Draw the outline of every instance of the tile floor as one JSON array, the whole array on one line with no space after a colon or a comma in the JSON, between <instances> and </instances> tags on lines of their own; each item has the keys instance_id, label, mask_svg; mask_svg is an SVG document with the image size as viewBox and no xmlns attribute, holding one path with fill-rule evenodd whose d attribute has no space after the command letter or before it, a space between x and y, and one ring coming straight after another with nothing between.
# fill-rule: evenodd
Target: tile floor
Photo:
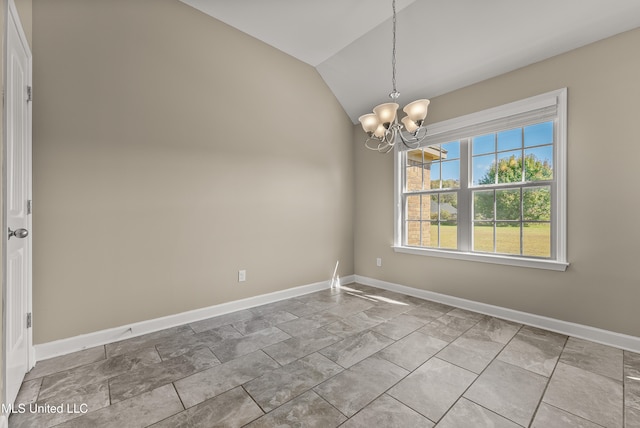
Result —
<instances>
[{"instance_id":1,"label":"tile floor","mask_svg":"<svg viewBox=\"0 0 640 428\"><path fill-rule=\"evenodd\" d=\"M39 362L26 378L17 401L26 405L27 412L10 416L10 427L242 427L440 427L538 427L640 427L640 354L634 353L367 286L353 284L338 290L328 290L237 312ZM30 408L56 409L63 403L63 412L30 413Z\"/></svg>"}]
</instances>

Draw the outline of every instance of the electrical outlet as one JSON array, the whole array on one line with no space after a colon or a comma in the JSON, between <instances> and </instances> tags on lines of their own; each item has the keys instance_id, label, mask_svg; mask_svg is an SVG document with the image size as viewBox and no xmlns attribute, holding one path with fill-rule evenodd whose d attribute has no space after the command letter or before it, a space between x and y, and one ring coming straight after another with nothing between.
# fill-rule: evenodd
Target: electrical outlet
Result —
<instances>
[{"instance_id":1,"label":"electrical outlet","mask_svg":"<svg viewBox=\"0 0 640 428\"><path fill-rule=\"evenodd\" d=\"M246 281L246 270L239 270L238 273L238 282L242 282Z\"/></svg>"},{"instance_id":2,"label":"electrical outlet","mask_svg":"<svg viewBox=\"0 0 640 428\"><path fill-rule=\"evenodd\" d=\"M377 258L376 261L376 265L379 267L383 266L382 265L382 258Z\"/></svg>"}]
</instances>

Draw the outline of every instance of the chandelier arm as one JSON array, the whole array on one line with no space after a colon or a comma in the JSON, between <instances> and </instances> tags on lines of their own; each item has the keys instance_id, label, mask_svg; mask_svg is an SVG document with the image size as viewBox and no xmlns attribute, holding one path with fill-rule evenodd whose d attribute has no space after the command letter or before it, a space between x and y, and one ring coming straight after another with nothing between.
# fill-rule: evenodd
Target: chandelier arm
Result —
<instances>
[{"instance_id":1,"label":"chandelier arm","mask_svg":"<svg viewBox=\"0 0 640 428\"><path fill-rule=\"evenodd\" d=\"M384 140L387 145L393 146L395 143L396 139L395 137L397 132L395 128L395 124L392 124L389 129L385 132Z\"/></svg>"},{"instance_id":2,"label":"chandelier arm","mask_svg":"<svg viewBox=\"0 0 640 428\"><path fill-rule=\"evenodd\" d=\"M401 140L405 145L410 144L414 144L422 142L426 137L427 135L427 131L426 127L420 127L414 132L410 138L405 137L403 133L402 132L398 132L399 135Z\"/></svg>"},{"instance_id":3,"label":"chandelier arm","mask_svg":"<svg viewBox=\"0 0 640 428\"><path fill-rule=\"evenodd\" d=\"M367 149L372 150L378 151L380 144L379 140L375 138L367 138L367 139L365 142L365 146ZM376 147L371 146L370 143L372 141L376 141L377 145Z\"/></svg>"},{"instance_id":4,"label":"chandelier arm","mask_svg":"<svg viewBox=\"0 0 640 428\"><path fill-rule=\"evenodd\" d=\"M384 151L388 145L388 143L387 142L375 137L369 137L365 142L365 147L370 150L375 151L382 153L386 153ZM371 147L370 142L375 142L376 146L372 146Z\"/></svg>"},{"instance_id":5,"label":"chandelier arm","mask_svg":"<svg viewBox=\"0 0 640 428\"><path fill-rule=\"evenodd\" d=\"M420 141L410 142L405 141L403 140L402 142L404 146L410 149L418 149L420 146Z\"/></svg>"},{"instance_id":6,"label":"chandelier arm","mask_svg":"<svg viewBox=\"0 0 640 428\"><path fill-rule=\"evenodd\" d=\"M388 153L390 151L394 148L394 145L390 144L386 143L388 144L382 145L382 143L379 147L378 152L384 154L384 153Z\"/></svg>"}]
</instances>

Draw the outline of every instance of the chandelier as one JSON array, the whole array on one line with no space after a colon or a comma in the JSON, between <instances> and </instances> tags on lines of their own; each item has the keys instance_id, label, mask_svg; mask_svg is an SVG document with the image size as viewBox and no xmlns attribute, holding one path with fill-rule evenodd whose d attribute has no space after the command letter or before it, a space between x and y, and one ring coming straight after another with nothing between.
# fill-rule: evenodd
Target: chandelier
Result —
<instances>
[{"instance_id":1,"label":"chandelier","mask_svg":"<svg viewBox=\"0 0 640 428\"><path fill-rule=\"evenodd\" d=\"M392 150L399 139L407 148L417 148L422 140L426 137L427 129L423 126L430 101L426 98L414 101L405 106L402 110L408 115L401 119L402 124L398 123L397 112L399 105L395 102L400 95L396 87L396 1L392 0L393 17L392 80L393 91L388 95L394 102L380 104L373 109L373 113L366 114L358 118L368 137L364 144L368 149L377 151L381 153L387 153Z\"/></svg>"}]
</instances>

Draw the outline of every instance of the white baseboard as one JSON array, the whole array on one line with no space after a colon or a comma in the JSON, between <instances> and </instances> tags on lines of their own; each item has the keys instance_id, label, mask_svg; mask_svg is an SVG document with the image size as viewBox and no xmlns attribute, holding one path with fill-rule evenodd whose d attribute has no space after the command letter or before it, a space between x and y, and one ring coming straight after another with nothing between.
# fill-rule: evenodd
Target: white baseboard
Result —
<instances>
[{"instance_id":1,"label":"white baseboard","mask_svg":"<svg viewBox=\"0 0 640 428\"><path fill-rule=\"evenodd\" d=\"M302 295L321 290L327 289L332 285L330 280L301 286L284 290L234 301L199 309L113 328L41 344L35 345L35 359L39 361L93 347L102 345L145 334L213 317ZM355 275L339 278L340 283L347 284L355 281Z\"/></svg>"},{"instance_id":2,"label":"white baseboard","mask_svg":"<svg viewBox=\"0 0 640 428\"><path fill-rule=\"evenodd\" d=\"M7 428L8 426L8 420L6 415L2 414L1 416L0 414L0 428Z\"/></svg>"},{"instance_id":3,"label":"white baseboard","mask_svg":"<svg viewBox=\"0 0 640 428\"><path fill-rule=\"evenodd\" d=\"M330 280L266 294L154 319L37 345L35 345L35 358L39 361L92 347L111 343L128 338L217 316L326 289L332 285ZM597 328L478 302L357 275L351 275L340 279L341 284L357 283L400 293L492 316L619 348L640 353L640 338ZM0 428L5 428L7 423L6 416L0 415Z\"/></svg>"},{"instance_id":4,"label":"white baseboard","mask_svg":"<svg viewBox=\"0 0 640 428\"><path fill-rule=\"evenodd\" d=\"M396 292L456 307L539 328L578 338L584 339L638 353L640 352L640 337L632 336L570 322L487 304L425 290L418 289L363 276L355 275L355 282L361 284Z\"/></svg>"}]
</instances>

